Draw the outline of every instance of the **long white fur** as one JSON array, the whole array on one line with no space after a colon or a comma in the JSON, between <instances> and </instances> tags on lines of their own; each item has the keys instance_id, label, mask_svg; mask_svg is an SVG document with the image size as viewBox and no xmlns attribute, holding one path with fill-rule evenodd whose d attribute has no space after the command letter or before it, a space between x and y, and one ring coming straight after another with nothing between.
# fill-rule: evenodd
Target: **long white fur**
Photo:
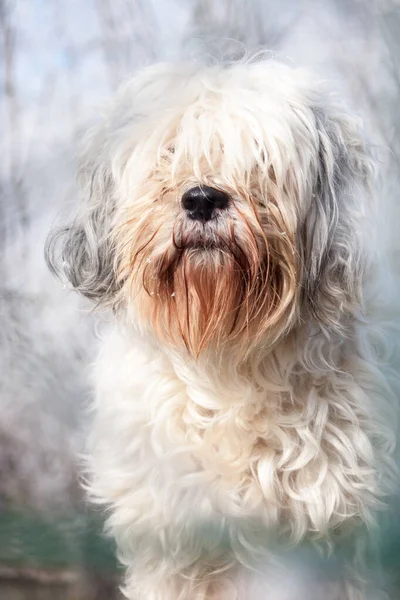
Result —
<instances>
[{"instance_id":1,"label":"long white fur","mask_svg":"<svg viewBox=\"0 0 400 600\"><path fill-rule=\"evenodd\" d=\"M381 323L387 309L373 299L372 290L380 287L370 224L373 208L368 196L373 166L364 147L359 124L326 89L306 72L271 61L235 64L228 69L216 65L202 69L192 65L159 65L144 71L122 89L99 128L89 137L82 168L84 185L90 190L77 222L79 234L66 244L66 271L75 286L88 296L114 304L120 317L112 332L104 338L94 376L96 391L93 432L90 444L91 498L109 509L108 528L117 541L120 559L126 567L125 596L131 600L223 600L299 598L301 585L294 566L277 557L277 539L296 545L307 539L326 547L333 546L336 532L374 523L374 514L393 480L394 416L395 393L384 372L388 360L385 333ZM145 222L163 225L147 255L150 262L169 248L175 222L183 218L179 198L192 184L211 183L232 193L241 203L241 190L253 187L261 211L266 210L271 193L279 209L274 221L283 236L299 236L300 225L315 221L308 251L298 239L295 247L299 260L298 287L285 322L271 340L267 335L250 344L243 360L239 360L233 343L205 349L195 359L182 347L159 340L137 306L144 301L140 291L134 295L117 273L122 261L121 250L134 241ZM344 147L348 181L327 193L333 205L328 213L318 213L314 179L322 174L318 161L325 152L323 175L334 187L338 143ZM351 569L340 574L331 598L366 598L366 588ZM311 279L316 278L315 307L301 293ZM314 589L304 584L305 598L329 597L313 580ZM342 289L335 278L324 280L325 272L344 272ZM130 218L132 239L125 233L121 243L120 225ZM325 131L317 128L321 113L328 122ZM81 252L73 248L83 235L86 246ZM241 222L236 213L232 215L240 238ZM251 223L252 213L243 200L242 207ZM331 263L321 265L325 252Z\"/></svg>"}]
</instances>

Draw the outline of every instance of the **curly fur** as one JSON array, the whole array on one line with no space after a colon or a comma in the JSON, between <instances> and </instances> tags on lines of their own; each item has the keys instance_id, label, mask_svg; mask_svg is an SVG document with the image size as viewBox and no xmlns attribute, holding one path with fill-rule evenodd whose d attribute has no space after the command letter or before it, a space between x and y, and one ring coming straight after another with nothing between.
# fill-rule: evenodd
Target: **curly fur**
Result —
<instances>
[{"instance_id":1,"label":"curly fur","mask_svg":"<svg viewBox=\"0 0 400 600\"><path fill-rule=\"evenodd\" d=\"M386 343L379 321L383 308L373 305L372 290L376 276L374 243L371 232L373 165L358 122L326 88L304 71L270 60L203 67L195 65L157 65L141 72L119 92L100 126L89 136L83 156L81 178L86 195L75 223L49 242L50 261L55 270L63 270L75 288L95 302L114 308L120 324L104 341L95 372L96 399L90 461L92 498L110 509L108 527L117 540L120 558L127 568L124 592L129 599L162 600L284 598L282 578L275 586L279 563L274 553L278 543L299 545L304 539L331 546L339 536L364 524L370 525L394 477L393 391L384 373ZM194 185L210 185L229 193L230 207L205 224L188 221L180 204L183 193ZM335 598L362 598L365 590L361 579L348 572L337 585ZM55 251L62 240L61 262Z\"/></svg>"}]
</instances>

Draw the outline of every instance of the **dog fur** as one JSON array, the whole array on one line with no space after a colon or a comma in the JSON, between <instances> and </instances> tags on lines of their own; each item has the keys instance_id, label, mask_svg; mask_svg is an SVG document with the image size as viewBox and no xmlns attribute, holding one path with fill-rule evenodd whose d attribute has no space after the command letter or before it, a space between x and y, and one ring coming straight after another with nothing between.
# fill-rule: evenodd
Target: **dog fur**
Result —
<instances>
[{"instance_id":1,"label":"dog fur","mask_svg":"<svg viewBox=\"0 0 400 600\"><path fill-rule=\"evenodd\" d=\"M111 307L116 316L114 329L104 338L95 370L94 424L90 444L90 492L93 500L108 508L108 529L116 539L120 558L126 569L124 592L130 600L223 600L299 598L301 593L295 565L277 556L277 547L300 547L305 540L324 549L332 548L340 537L372 525L375 513L394 480L394 390L386 378L387 343L381 323L386 309L375 300L375 290L383 289L374 226L374 165L358 120L326 86L305 71L273 60L241 61L227 65L161 64L145 69L123 87L85 143L80 174L84 198L74 223L51 238L48 250L52 269L64 273L76 289L102 307ZM229 207L205 223L190 220L181 206L182 194L195 185L216 187L230 195ZM366 588L356 562L336 579L332 598L366 598ZM305 583L304 598L328 598L315 582L313 590Z\"/></svg>"}]
</instances>

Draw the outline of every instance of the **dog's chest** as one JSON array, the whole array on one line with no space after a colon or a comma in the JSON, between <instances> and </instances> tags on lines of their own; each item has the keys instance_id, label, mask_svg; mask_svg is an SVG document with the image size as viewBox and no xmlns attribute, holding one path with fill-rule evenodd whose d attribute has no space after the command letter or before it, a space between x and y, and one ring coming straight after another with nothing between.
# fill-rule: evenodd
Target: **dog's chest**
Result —
<instances>
[{"instance_id":1,"label":"dog's chest","mask_svg":"<svg viewBox=\"0 0 400 600\"><path fill-rule=\"evenodd\" d=\"M358 407L356 414L353 398L360 393L356 383L336 389L328 385L299 390L299 395L264 389L243 377L224 386L217 381L212 385L184 364L178 369L162 355L152 356L135 347L126 347L118 342L117 351L111 347L111 362L99 361L98 368L100 381L95 432L98 437L94 468L103 487L99 494L109 502L124 502L130 511L134 510L142 517L143 513L168 520L180 513L190 512L195 504L197 512L203 507L203 517L221 515L260 519L264 523L291 528L298 539L310 531L323 531L359 514L359 505L368 501L375 486L374 474L361 454L365 448L370 452L366 435L353 424L367 418Z\"/></svg>"},{"instance_id":2,"label":"dog's chest","mask_svg":"<svg viewBox=\"0 0 400 600\"><path fill-rule=\"evenodd\" d=\"M143 392L143 398L137 398L140 408L139 419L143 422L132 427L139 431L144 427L148 433L148 443L141 447L142 456L135 458L152 466L155 480L176 496L175 504L182 506L186 498L190 502L194 496L215 513L230 515L243 515L276 524L288 498L285 488L290 490L291 483L295 485L296 473L302 470L300 485L304 486L315 481L319 468L318 456L313 456L313 466L308 465L310 457L301 454L304 419L288 398L255 388L252 381L242 379L234 389L213 388L197 379L179 378L174 370L166 370L149 380L149 384ZM290 462L295 465L291 471Z\"/></svg>"}]
</instances>

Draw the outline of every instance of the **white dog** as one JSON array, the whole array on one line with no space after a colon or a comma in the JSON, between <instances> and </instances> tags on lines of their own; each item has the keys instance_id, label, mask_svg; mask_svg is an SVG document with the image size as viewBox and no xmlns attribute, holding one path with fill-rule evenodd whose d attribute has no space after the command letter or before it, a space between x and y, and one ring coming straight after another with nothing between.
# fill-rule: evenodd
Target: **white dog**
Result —
<instances>
[{"instance_id":1,"label":"white dog","mask_svg":"<svg viewBox=\"0 0 400 600\"><path fill-rule=\"evenodd\" d=\"M308 599L322 597L299 577L293 593L282 569L295 576L295 563L277 557L277 548L299 545L304 540L329 548L344 534L370 522L392 480L394 437L390 425L393 394L379 365L385 342L377 323L378 313L368 304L375 252L371 231L373 165L365 145L358 120L348 114L339 101L306 72L271 60L208 66L159 64L141 72L119 92L99 127L89 137L83 157L81 176L86 196L74 225L63 231L60 266L51 241L51 260L83 295L114 310L119 323L104 341L96 369L95 419L91 444L91 495L109 509L108 527L117 540L120 558L127 570L124 592L129 600L213 600L300 598L302 580ZM335 600L364 597L363 584L355 571L343 569L332 593Z\"/></svg>"}]
</instances>

